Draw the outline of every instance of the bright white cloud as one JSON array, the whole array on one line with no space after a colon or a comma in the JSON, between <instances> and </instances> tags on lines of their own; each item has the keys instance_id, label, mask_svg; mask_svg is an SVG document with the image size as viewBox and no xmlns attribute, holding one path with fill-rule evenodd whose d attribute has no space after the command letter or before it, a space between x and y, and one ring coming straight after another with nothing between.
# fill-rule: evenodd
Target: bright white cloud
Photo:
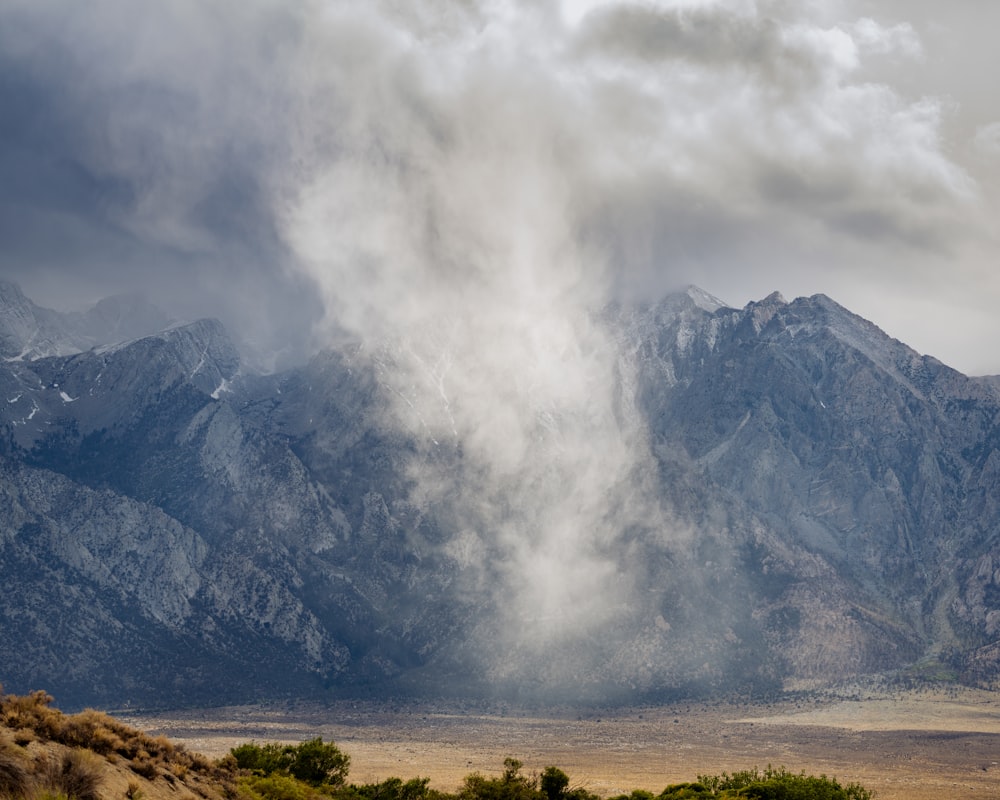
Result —
<instances>
[{"instance_id":1,"label":"bright white cloud","mask_svg":"<svg viewBox=\"0 0 1000 800\"><path fill-rule=\"evenodd\" d=\"M900 23L889 26L882 25L870 18L865 17L856 21L851 27L852 32L857 45L864 53L879 56L893 56L909 59L918 59L924 55L923 46L918 35L909 23Z\"/></svg>"}]
</instances>

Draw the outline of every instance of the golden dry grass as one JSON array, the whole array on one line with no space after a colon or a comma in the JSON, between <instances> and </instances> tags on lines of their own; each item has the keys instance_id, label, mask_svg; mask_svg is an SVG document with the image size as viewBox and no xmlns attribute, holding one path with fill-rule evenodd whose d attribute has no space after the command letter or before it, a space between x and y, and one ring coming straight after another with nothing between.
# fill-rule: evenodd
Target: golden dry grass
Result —
<instances>
[{"instance_id":1,"label":"golden dry grass","mask_svg":"<svg viewBox=\"0 0 1000 800\"><path fill-rule=\"evenodd\" d=\"M12 797L67 796L82 800L134 799L139 796L148 800L222 800L233 775L218 767L202 754L189 751L161 736L153 736L131 727L107 714L93 710L67 715L52 706L52 697L42 691L23 696L0 694L0 752L19 763L28 779L21 787L2 792Z\"/></svg>"}]
</instances>

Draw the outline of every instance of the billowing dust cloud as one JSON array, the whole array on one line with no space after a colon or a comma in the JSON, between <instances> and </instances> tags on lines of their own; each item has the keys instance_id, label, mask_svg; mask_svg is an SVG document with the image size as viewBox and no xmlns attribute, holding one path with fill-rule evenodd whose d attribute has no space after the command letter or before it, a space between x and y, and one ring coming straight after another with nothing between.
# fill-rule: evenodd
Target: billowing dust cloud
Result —
<instances>
[{"instance_id":1,"label":"billowing dust cloud","mask_svg":"<svg viewBox=\"0 0 1000 800\"><path fill-rule=\"evenodd\" d=\"M493 42L485 33L478 52L466 53L444 33L429 43L399 42L386 30L368 26L355 34L381 56L359 63L347 79L364 98L339 121L338 156L311 175L288 220L292 242L324 292L331 320L374 346L371 353L394 400L394 421L423 444L425 454L412 463L421 505L447 509L457 529L448 552L473 576L500 614L498 634L512 636L503 647L531 648L603 629L629 605L629 587L620 574L615 540L629 526L650 524L659 512L643 486L651 466L639 417L617 395L619 362L616 347L594 316L608 297L606 258L580 231L587 199L578 196L587 170L577 131L581 114L564 88L536 78L504 40ZM432 454L437 446L461 449L460 471L434 468ZM462 69L448 61L465 59Z\"/></svg>"},{"instance_id":2,"label":"billowing dust cloud","mask_svg":"<svg viewBox=\"0 0 1000 800\"><path fill-rule=\"evenodd\" d=\"M930 144L938 113L933 105L908 106L885 87L851 83L866 51L918 53L920 45L907 27L827 27L768 18L750 4L599 4L587 15L563 14L553 5L426 3L403 10L392 3L359 11L331 6L309 45L296 178L285 195L282 228L303 270L321 289L330 329L343 328L365 343L393 399L392 420L422 444L412 466L417 503L450 514L455 534L449 550L495 609L496 650L537 654L542 642L571 644L605 630L637 606L628 575L628 531L644 530L665 543L684 539L659 503L647 431L628 389L631 368L596 315L623 286L634 294L736 255L754 227L781 228L787 247L819 221L839 237L859 218L854 206L892 186L877 222L882 236L902 238L947 225L945 207L965 190L961 176ZM460 470L436 469L433 453L444 446L461 452ZM907 152L905 173L892 149L890 139Z\"/></svg>"}]
</instances>

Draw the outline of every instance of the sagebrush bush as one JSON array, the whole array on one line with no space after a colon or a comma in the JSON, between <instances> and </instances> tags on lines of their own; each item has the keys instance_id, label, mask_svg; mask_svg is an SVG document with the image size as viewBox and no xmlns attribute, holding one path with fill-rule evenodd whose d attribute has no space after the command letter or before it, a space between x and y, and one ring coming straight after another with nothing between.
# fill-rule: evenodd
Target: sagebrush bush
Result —
<instances>
[{"instance_id":1,"label":"sagebrush bush","mask_svg":"<svg viewBox=\"0 0 1000 800\"><path fill-rule=\"evenodd\" d=\"M71 800L100 800L99 790L101 785L103 772L102 767L93 754L83 750L76 749L67 751L61 758L51 759L43 763L40 776L43 787L52 792L63 795Z\"/></svg>"},{"instance_id":2,"label":"sagebrush bush","mask_svg":"<svg viewBox=\"0 0 1000 800\"><path fill-rule=\"evenodd\" d=\"M61 729L61 713L49 707L54 698L43 691L35 691L26 696L0 695L0 724L13 729L30 729L43 738L50 738Z\"/></svg>"},{"instance_id":3,"label":"sagebrush bush","mask_svg":"<svg viewBox=\"0 0 1000 800\"><path fill-rule=\"evenodd\" d=\"M14 737L14 743L21 747L25 747L35 741L37 741L33 731L21 729L15 732Z\"/></svg>"},{"instance_id":4,"label":"sagebrush bush","mask_svg":"<svg viewBox=\"0 0 1000 800\"><path fill-rule=\"evenodd\" d=\"M4 745L0 744L0 798L17 798L26 796L32 788L31 772L22 755Z\"/></svg>"},{"instance_id":5,"label":"sagebrush bush","mask_svg":"<svg viewBox=\"0 0 1000 800\"><path fill-rule=\"evenodd\" d=\"M774 798L781 800L872 800L871 792L859 784L854 783L843 786L835 779L825 775L815 776L791 772L783 767L775 768L769 765L763 772L756 768L713 776L698 776L699 783L689 785L699 787L705 794L670 794L666 791L659 796L665 800L671 800L675 797L690 797L751 798L755 800L770 800Z\"/></svg>"},{"instance_id":6,"label":"sagebrush bush","mask_svg":"<svg viewBox=\"0 0 1000 800\"><path fill-rule=\"evenodd\" d=\"M155 762L146 753L133 759L129 765L131 770L137 774L149 780L154 780L159 773Z\"/></svg>"}]
</instances>

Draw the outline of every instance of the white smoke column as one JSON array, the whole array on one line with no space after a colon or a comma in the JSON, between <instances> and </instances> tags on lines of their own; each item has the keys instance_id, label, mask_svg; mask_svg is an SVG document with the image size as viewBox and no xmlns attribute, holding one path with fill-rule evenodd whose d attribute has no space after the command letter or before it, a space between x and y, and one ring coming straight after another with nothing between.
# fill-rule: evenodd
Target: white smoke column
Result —
<instances>
[{"instance_id":1,"label":"white smoke column","mask_svg":"<svg viewBox=\"0 0 1000 800\"><path fill-rule=\"evenodd\" d=\"M511 30L485 31L470 45L437 34L428 41L402 37L354 14L337 20L343 46L364 50L368 55L334 80L333 96L363 98L334 120L337 154L309 180L287 222L291 240L323 291L333 323L385 348L373 354L384 366L382 376L395 397L395 421L431 449L437 444L462 448L462 475L440 475L420 460L413 465L423 503L450 508L462 530L451 551L472 570L489 553L499 557L502 582L489 588L521 645L574 637L607 624L628 602L612 547L621 530L648 514L641 501L629 502L645 451L634 417L616 409L616 350L594 318L608 296L602 255L581 245L579 183L566 177L581 173L577 111L570 93L548 80L539 81L510 40Z\"/></svg>"}]
</instances>

